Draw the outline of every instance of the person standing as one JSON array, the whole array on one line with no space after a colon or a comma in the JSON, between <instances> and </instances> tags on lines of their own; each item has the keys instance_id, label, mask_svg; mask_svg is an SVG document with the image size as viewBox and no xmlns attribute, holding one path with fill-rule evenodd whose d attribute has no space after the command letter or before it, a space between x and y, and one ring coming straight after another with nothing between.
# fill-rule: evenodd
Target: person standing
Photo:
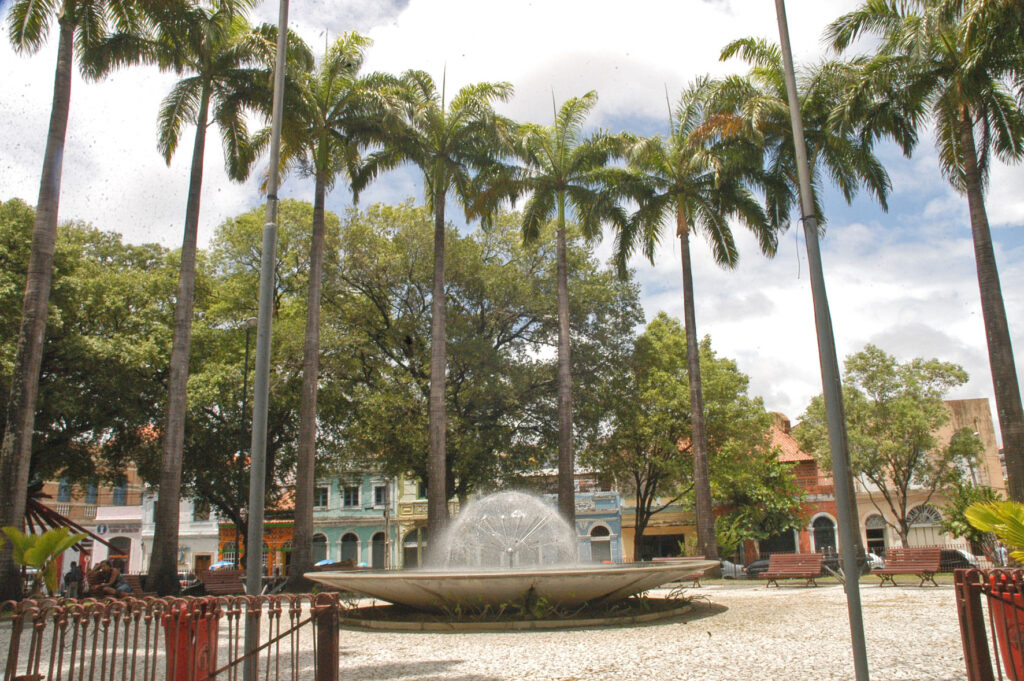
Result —
<instances>
[{"instance_id":1,"label":"person standing","mask_svg":"<svg viewBox=\"0 0 1024 681\"><path fill-rule=\"evenodd\" d=\"M69 570L64 576L64 589L66 597L71 598L78 598L81 584L83 576L82 572L75 561L71 561Z\"/></svg>"}]
</instances>

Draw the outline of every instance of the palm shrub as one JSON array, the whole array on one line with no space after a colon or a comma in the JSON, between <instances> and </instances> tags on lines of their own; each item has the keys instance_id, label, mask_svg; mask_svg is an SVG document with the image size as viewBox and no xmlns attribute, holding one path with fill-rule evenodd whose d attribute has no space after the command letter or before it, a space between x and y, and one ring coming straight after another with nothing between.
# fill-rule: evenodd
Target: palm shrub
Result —
<instances>
[{"instance_id":1,"label":"palm shrub","mask_svg":"<svg viewBox=\"0 0 1024 681\"><path fill-rule=\"evenodd\" d=\"M34 596L39 596L45 584L50 595L57 595L59 585L58 559L63 553L88 536L84 533L70 534L69 528L65 527L54 528L41 534L26 534L11 526L6 526L1 529L11 546L15 563L19 566L36 569L29 592Z\"/></svg>"}]
</instances>

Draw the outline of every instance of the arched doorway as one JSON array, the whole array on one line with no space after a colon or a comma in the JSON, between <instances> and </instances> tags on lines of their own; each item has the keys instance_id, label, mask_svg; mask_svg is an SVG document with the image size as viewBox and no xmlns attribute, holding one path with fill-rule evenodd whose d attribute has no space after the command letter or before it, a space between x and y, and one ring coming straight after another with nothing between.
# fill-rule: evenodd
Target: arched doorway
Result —
<instances>
[{"instance_id":1,"label":"arched doorway","mask_svg":"<svg viewBox=\"0 0 1024 681\"><path fill-rule=\"evenodd\" d=\"M610 531L606 526L594 526L590 533L591 541L591 557L592 561L598 563L611 562L611 542Z\"/></svg>"},{"instance_id":2,"label":"arched doorway","mask_svg":"<svg viewBox=\"0 0 1024 681\"><path fill-rule=\"evenodd\" d=\"M358 537L355 533L349 532L342 536L341 541L340 560L343 562L350 561L353 566L359 561L359 541Z\"/></svg>"},{"instance_id":3,"label":"arched doorway","mask_svg":"<svg viewBox=\"0 0 1024 681\"><path fill-rule=\"evenodd\" d=\"M312 560L314 564L320 561L327 559L328 543L327 537L324 534L318 533L312 537Z\"/></svg>"},{"instance_id":4,"label":"arched doorway","mask_svg":"<svg viewBox=\"0 0 1024 681\"><path fill-rule=\"evenodd\" d=\"M383 569L385 566L385 534L382 532L378 532L373 535L371 542L371 567L375 569Z\"/></svg>"},{"instance_id":5,"label":"arched doorway","mask_svg":"<svg viewBox=\"0 0 1024 681\"><path fill-rule=\"evenodd\" d=\"M402 565L406 568L415 568L422 566L422 557L426 547L427 541L427 532L426 528L415 528L405 535L403 542L403 560Z\"/></svg>"},{"instance_id":6,"label":"arched doorway","mask_svg":"<svg viewBox=\"0 0 1024 681\"><path fill-rule=\"evenodd\" d=\"M812 530L814 541L814 551L820 553L836 553L837 543L836 544L835 522L827 516L820 516L812 522Z\"/></svg>"},{"instance_id":7,"label":"arched doorway","mask_svg":"<svg viewBox=\"0 0 1024 681\"><path fill-rule=\"evenodd\" d=\"M130 564L131 550L131 539L127 537L120 536L111 538L110 543L113 547L109 551L109 557L119 557L123 559L126 572Z\"/></svg>"}]
</instances>

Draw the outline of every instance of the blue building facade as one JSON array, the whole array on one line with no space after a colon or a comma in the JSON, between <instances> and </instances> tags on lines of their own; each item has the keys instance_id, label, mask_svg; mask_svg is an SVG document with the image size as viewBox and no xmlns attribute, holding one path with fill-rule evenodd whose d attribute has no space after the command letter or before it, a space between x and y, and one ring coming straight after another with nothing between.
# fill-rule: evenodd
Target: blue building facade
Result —
<instances>
[{"instance_id":1,"label":"blue building facade","mask_svg":"<svg viewBox=\"0 0 1024 681\"><path fill-rule=\"evenodd\" d=\"M337 562L350 561L356 565L377 568L396 567L393 548L396 544L398 527L394 520L393 504L395 484L382 476L370 473L361 473L321 480L315 484L314 514L313 561L328 560Z\"/></svg>"}]
</instances>

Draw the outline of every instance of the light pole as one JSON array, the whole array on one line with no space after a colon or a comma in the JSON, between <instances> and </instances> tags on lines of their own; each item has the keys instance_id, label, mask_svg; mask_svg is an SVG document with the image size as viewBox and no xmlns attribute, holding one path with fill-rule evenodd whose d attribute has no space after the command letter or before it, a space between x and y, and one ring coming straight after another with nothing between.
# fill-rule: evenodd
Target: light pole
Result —
<instances>
[{"instance_id":1,"label":"light pole","mask_svg":"<svg viewBox=\"0 0 1024 681\"><path fill-rule=\"evenodd\" d=\"M859 525L849 455L841 387L833 332L826 292L818 240L818 222L811 190L809 168L791 50L784 0L775 0L796 160L802 216L810 277L824 398L827 418L841 548L841 565L843 570L856 681L868 681L869 677L859 585L860 570Z\"/></svg>"},{"instance_id":2,"label":"light pole","mask_svg":"<svg viewBox=\"0 0 1024 681\"><path fill-rule=\"evenodd\" d=\"M245 349L243 375L243 384L242 405L240 434L241 440L239 455L242 470L244 473L244 463L247 450L246 442L248 437L247 420L248 370L249 364L251 331L257 325L257 318L251 317L242 322L245 329ZM235 568L238 568L241 554L240 529L236 522L235 531Z\"/></svg>"}]
</instances>

